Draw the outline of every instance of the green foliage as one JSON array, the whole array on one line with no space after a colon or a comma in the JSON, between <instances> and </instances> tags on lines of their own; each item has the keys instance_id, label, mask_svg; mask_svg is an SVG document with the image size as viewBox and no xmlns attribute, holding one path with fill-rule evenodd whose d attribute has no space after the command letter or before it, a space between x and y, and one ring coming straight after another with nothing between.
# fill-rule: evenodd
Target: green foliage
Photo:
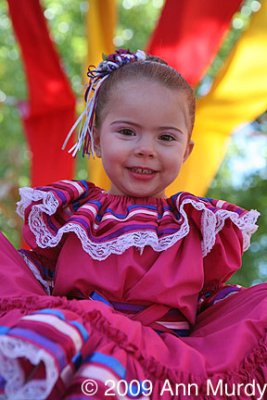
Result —
<instances>
[{"instance_id":1,"label":"green foliage","mask_svg":"<svg viewBox=\"0 0 267 400\"><path fill-rule=\"evenodd\" d=\"M153 30L158 19L164 2L163 0L119 0L118 3L119 6L118 11L118 24L117 31L114 42L117 47L125 47L135 51L138 49L146 49L150 35Z\"/></svg>"},{"instance_id":2,"label":"green foliage","mask_svg":"<svg viewBox=\"0 0 267 400\"><path fill-rule=\"evenodd\" d=\"M0 76L1 80L0 97L0 125L1 123L0 138L1 159L0 168L0 179L10 179L12 180L22 172L20 167L22 162L25 158L26 146L21 140L21 124L16 105L17 99L22 99L26 97L26 91L24 81L24 76L19 53L15 39L11 32L11 23L6 11L6 5L3 1L0 5ZM25 175L28 174L25 168L24 170Z\"/></svg>"},{"instance_id":3,"label":"green foliage","mask_svg":"<svg viewBox=\"0 0 267 400\"><path fill-rule=\"evenodd\" d=\"M254 132L245 139L241 138L241 134L237 134L223 163L208 192L207 196L210 197L223 199L249 210L252 209L258 210L261 214L258 221L259 227L252 237L251 247L244 253L242 269L235 274L231 281L246 286L267 280L267 250L267 233L266 229L267 225L267 212L266 208L267 200L267 166L265 161L267 154L266 135L262 134L258 149L253 149L252 143L258 138L255 136L261 132ZM260 157L264 164L256 170L238 173L237 165L248 163L251 157L256 157ZM260 144L262 143L261 154L259 154Z\"/></svg>"}]
</instances>

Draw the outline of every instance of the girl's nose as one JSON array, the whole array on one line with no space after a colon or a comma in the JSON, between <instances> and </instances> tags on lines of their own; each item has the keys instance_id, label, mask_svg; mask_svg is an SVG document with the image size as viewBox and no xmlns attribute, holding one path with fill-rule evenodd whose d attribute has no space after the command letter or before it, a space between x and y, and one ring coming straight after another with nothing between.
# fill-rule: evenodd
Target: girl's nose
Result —
<instances>
[{"instance_id":1,"label":"girl's nose","mask_svg":"<svg viewBox=\"0 0 267 400\"><path fill-rule=\"evenodd\" d=\"M135 154L142 157L146 157L153 158L155 155L155 150L153 140L152 140L148 138L143 138L145 139L141 139L137 144L135 150Z\"/></svg>"}]
</instances>

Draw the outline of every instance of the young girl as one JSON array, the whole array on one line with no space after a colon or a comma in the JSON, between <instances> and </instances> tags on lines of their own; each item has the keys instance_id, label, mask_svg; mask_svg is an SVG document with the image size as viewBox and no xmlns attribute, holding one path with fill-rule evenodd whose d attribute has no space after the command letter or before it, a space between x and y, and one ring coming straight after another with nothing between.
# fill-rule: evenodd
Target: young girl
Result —
<instances>
[{"instance_id":1,"label":"young girl","mask_svg":"<svg viewBox=\"0 0 267 400\"><path fill-rule=\"evenodd\" d=\"M166 198L165 189L176 177L193 148L191 134L194 122L195 103L192 89L178 73L160 60L146 55L140 51L133 53L122 49L106 58L95 70L89 71L90 81L86 96L85 122L81 129L77 143L71 151L75 154L83 146L84 153L94 152L101 159L112 184L109 193L85 181L61 181L45 187L21 189L22 199L17 208L26 221L22 233L32 250L16 250L2 236L0 258L1 283L0 354L0 399L38 400L45 399L84 400L88 398L143 399L262 399L267 397L267 363L266 340L267 316L267 286L263 284L247 289L224 284L241 265L242 251L248 249L250 236L256 229L257 212L244 210L235 205L182 192Z\"/></svg>"}]
</instances>

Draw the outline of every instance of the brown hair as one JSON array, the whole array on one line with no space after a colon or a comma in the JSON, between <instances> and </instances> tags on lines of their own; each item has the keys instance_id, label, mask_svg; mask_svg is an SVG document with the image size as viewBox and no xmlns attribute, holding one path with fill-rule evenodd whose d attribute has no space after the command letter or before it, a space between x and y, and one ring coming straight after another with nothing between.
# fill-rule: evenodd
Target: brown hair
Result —
<instances>
[{"instance_id":1,"label":"brown hair","mask_svg":"<svg viewBox=\"0 0 267 400\"><path fill-rule=\"evenodd\" d=\"M185 94L188 103L190 130L191 134L194 125L195 115L195 100L194 91L185 79L175 69L171 67L163 60L157 57L151 56L147 56L146 60L132 62L124 65L112 72L108 78L102 84L98 94L95 113L95 122L96 126L99 126L103 117L103 111L110 98L113 89L116 85L124 80L136 78L136 79L143 78L147 78L163 84L168 88L182 92Z\"/></svg>"}]
</instances>

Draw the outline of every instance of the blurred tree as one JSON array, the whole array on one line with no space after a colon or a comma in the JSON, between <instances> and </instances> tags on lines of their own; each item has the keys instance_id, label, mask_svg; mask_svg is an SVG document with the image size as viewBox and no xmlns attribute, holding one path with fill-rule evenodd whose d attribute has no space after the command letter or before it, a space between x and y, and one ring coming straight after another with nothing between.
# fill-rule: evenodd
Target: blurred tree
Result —
<instances>
[{"instance_id":1,"label":"blurred tree","mask_svg":"<svg viewBox=\"0 0 267 400\"><path fill-rule=\"evenodd\" d=\"M245 286L261 282L267 280L267 212L266 208L267 200L267 142L266 113L259 118L260 124L257 122L251 125L247 132L242 131L238 132L234 136L226 158L223 163L207 194L208 197L220 198L239 205L247 209L257 209L261 214L258 221L259 227L252 237L252 243L249 249L244 253L242 270L235 274L231 281ZM253 168L249 167L253 164ZM243 167L246 165L247 169Z\"/></svg>"}]
</instances>

